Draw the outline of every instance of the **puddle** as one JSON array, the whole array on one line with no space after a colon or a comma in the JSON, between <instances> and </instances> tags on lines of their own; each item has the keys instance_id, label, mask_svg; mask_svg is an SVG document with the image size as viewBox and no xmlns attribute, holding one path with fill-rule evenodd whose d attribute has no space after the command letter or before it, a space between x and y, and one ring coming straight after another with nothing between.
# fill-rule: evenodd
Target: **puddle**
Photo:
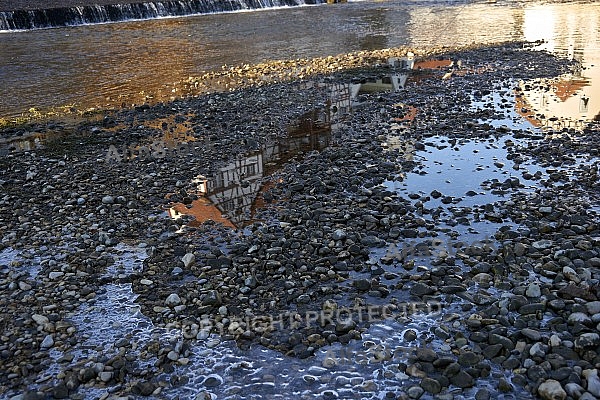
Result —
<instances>
[{"instance_id":1,"label":"puddle","mask_svg":"<svg viewBox=\"0 0 600 400\"><path fill-rule=\"evenodd\" d=\"M384 182L386 188L414 201L423 220L423 224L434 223L437 228L443 227L455 231L459 234L468 234L471 241L492 237L501 224L510 224L509 220L498 214L495 203L510 201L512 189L519 182L526 187L519 190L532 190L537 187L535 182L525 181L521 176L523 170L533 174L541 169L537 166L529 165L521 165L519 170L513 169L513 162L507 158L508 154L507 146L513 146L519 142L508 136L486 140L449 139L441 136L425 138L425 149L415 152L413 159L419 163L419 167L397 180ZM471 179L463 179L468 175Z\"/></svg>"},{"instance_id":2,"label":"puddle","mask_svg":"<svg viewBox=\"0 0 600 400\"><path fill-rule=\"evenodd\" d=\"M295 157L314 150L321 150L330 145L332 133L332 128L327 115L322 112L313 111L300 117L296 125L288 127L288 136L262 145L260 149L237 157L234 161L218 169L214 175L209 177L199 176L192 182L194 199L186 203L177 202L170 205L167 212L171 218L178 219L186 215L193 217L193 221L186 224L189 226L198 226L209 220L219 223L231 228L241 228L254 220L258 210L271 200L263 194L270 186L270 177L274 174L287 162Z\"/></svg>"},{"instance_id":3,"label":"puddle","mask_svg":"<svg viewBox=\"0 0 600 400\"><path fill-rule=\"evenodd\" d=\"M419 384L420 379L408 376L400 366L414 356L417 347L431 347L440 355L452 355L452 349L433 334L441 316L441 305L424 310L409 303L398 303L396 308L390 308L386 320L375 319L360 340L352 340L346 344L336 343L319 348L314 357L306 359L292 358L258 345L242 351L233 341L222 341L216 334L191 342L189 347L184 344L181 330L155 327L150 319L141 313L130 284L118 284L108 283L99 288L95 299L83 304L67 318L78 330L78 344L64 353L57 349L52 349L45 370L29 388L56 383L64 365L77 364L80 368L90 368L105 372L112 372L106 366L109 359L118 355L137 360L133 367L137 372L147 369L154 370L158 357L150 348L171 348L181 354L183 364L174 363L173 372L158 374L158 382L162 390L161 395L170 398L204 398L235 399L248 395L255 399L299 398L314 399L330 398L347 399L383 399L399 394L410 386ZM119 244L116 248L115 263L106 274L117 276L138 272L140 263L145 257L145 248ZM108 396L118 390L119 386L109 385L80 386L77 392L87 398ZM478 387L467 390L463 395L471 397L482 384L488 386L493 394L498 376L508 377L508 373L497 369L497 374L492 378L478 379ZM16 250L6 249L0 253L2 263L18 256ZM415 332L416 340L410 341L405 335L409 329ZM72 359L63 365L62 359Z\"/></svg>"},{"instance_id":4,"label":"puddle","mask_svg":"<svg viewBox=\"0 0 600 400\"><path fill-rule=\"evenodd\" d=\"M107 267L106 272L106 276L119 277L126 277L134 273L138 273L143 271L143 261L147 257L145 244L135 247L120 243L113 247L112 255L115 260L115 262Z\"/></svg>"},{"instance_id":5,"label":"puddle","mask_svg":"<svg viewBox=\"0 0 600 400\"><path fill-rule=\"evenodd\" d=\"M236 399L248 395L255 399L285 399L290 397L308 399L379 399L394 398L412 385L419 385L420 379L407 375L400 365L415 355L417 347L430 347L440 355L453 356L452 348L433 335L434 328L439 324L439 314L415 314L401 322L391 319L371 325L360 340L351 340L346 346L339 343L323 347L310 359L289 358L277 352L257 346L242 353L232 342L221 342L212 337L192 347L191 363L195 367L178 367L177 373L185 383L178 387L165 388L163 394L169 397L177 396L191 398L200 395L221 399ZM488 387L491 393L503 398L497 390L497 379L502 376L510 380L511 372L493 368L494 374L487 378L478 379L478 385L462 393L467 398L472 398L481 387ZM531 398L528 392L515 388L518 398ZM410 330L414 331L417 340L409 342L405 333ZM430 399L434 397L426 394L422 398ZM449 392L454 391L451 385Z\"/></svg>"},{"instance_id":6,"label":"puddle","mask_svg":"<svg viewBox=\"0 0 600 400\"><path fill-rule=\"evenodd\" d=\"M163 393L169 396L178 396L193 398L200 393L209 393L216 399L238 399L240 395L251 393L253 399L301 398L312 399L330 398L351 399L383 399L389 393L399 394L408 381L418 384L418 380L408 376L398 369L398 363L407 361L408 357L414 353L415 342L409 344L404 337L406 330L413 329L420 334L422 340L431 335L428 330L436 323L438 315L414 314L405 324L391 320L375 323L365 332L361 340L351 340L346 346L338 343L320 348L313 357L306 359L291 358L260 346L255 346L243 352L231 342L219 342L214 336L192 347L191 367L182 367L177 370L187 383L177 388L168 388Z\"/></svg>"},{"instance_id":7,"label":"puddle","mask_svg":"<svg viewBox=\"0 0 600 400\"><path fill-rule=\"evenodd\" d=\"M0 272L7 273L14 271L22 274L26 274L31 279L35 279L38 275L41 269L40 261L40 257L35 255L35 251L30 251L26 252L8 247L1 251L0 252Z\"/></svg>"},{"instance_id":8,"label":"puddle","mask_svg":"<svg viewBox=\"0 0 600 400\"><path fill-rule=\"evenodd\" d=\"M0 138L0 156L16 153L26 152L38 150L46 148L49 142L59 141L69 135L69 132L59 131L51 131L53 132L37 133L27 133L19 136L4 138Z\"/></svg>"},{"instance_id":9,"label":"puddle","mask_svg":"<svg viewBox=\"0 0 600 400\"><path fill-rule=\"evenodd\" d=\"M282 165L298 155L314 150L321 150L330 144L333 130L337 127L336 122L341 120L355 108L360 107L362 100L361 96L373 93L397 91L404 88L412 74L406 73L392 73L358 79L348 83L331 83L312 81L304 83L303 89L318 88L326 88L328 95L325 109L320 110L316 109L303 115L287 128L287 137L263 144L258 150L238 156L236 160L218 169L213 176L198 176L192 182L194 187L192 191L193 197L186 202L173 202L167 210L170 217L176 220L188 215L194 219L185 225L193 227L210 220L231 228L242 228L255 219L256 212L268 201L262 194L270 186L268 177L280 169ZM417 109L409 105L399 103L393 105L393 129L400 131L405 128L400 124L409 124L417 116ZM429 62L422 62L419 68L430 70L453 64L451 60L437 60ZM390 135L386 144L389 150L404 145L396 135ZM413 68L414 60L390 60L390 63L401 63L408 69ZM410 147L406 149L407 156L412 151Z\"/></svg>"},{"instance_id":10,"label":"puddle","mask_svg":"<svg viewBox=\"0 0 600 400\"><path fill-rule=\"evenodd\" d=\"M539 122L542 127L555 130L572 129L580 130L585 127L587 123L600 120L600 60L597 47L591 47L589 43L576 50L573 43L558 43L552 39L540 44L536 49L553 53L579 62L580 66L571 73L552 79L543 79L532 82L520 82L519 86L523 91L523 97L532 110L539 114Z\"/></svg>"}]
</instances>

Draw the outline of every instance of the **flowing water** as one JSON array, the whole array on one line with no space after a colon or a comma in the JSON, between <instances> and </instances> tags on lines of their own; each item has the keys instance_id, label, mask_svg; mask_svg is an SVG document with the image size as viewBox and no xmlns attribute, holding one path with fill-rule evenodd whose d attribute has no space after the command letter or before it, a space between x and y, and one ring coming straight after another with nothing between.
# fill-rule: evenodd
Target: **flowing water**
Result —
<instances>
[{"instance_id":1,"label":"flowing water","mask_svg":"<svg viewBox=\"0 0 600 400\"><path fill-rule=\"evenodd\" d=\"M524 39L529 40L546 39L548 49L582 60L588 68L580 72L587 80L600 74L600 4L592 2L565 3L460 1L432 2L422 1L361 1L341 4L272 9L250 12L216 14L24 31L9 31L0 33L0 117L15 117L33 108L41 110L73 105L81 109L143 102L149 96L159 100L180 94L181 82L204 71L220 70L223 65L253 64L266 61L334 55L349 52L407 45L417 48L460 45ZM585 84L582 90L590 97L588 105L589 113L600 111L600 96L593 96L593 87ZM579 112L577 99L570 99L568 112Z\"/></svg>"}]
</instances>

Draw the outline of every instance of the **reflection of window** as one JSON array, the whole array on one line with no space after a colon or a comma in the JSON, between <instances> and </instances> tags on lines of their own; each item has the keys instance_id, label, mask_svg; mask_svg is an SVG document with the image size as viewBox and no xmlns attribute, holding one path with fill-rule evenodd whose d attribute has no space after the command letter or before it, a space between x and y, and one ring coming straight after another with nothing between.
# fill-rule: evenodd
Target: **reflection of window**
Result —
<instances>
[{"instance_id":1,"label":"reflection of window","mask_svg":"<svg viewBox=\"0 0 600 400\"><path fill-rule=\"evenodd\" d=\"M215 176L214 182L215 180L215 188L220 188L224 186L223 174L219 173Z\"/></svg>"},{"instance_id":2,"label":"reflection of window","mask_svg":"<svg viewBox=\"0 0 600 400\"><path fill-rule=\"evenodd\" d=\"M235 208L235 204L233 200L234 199L230 199L221 203L221 207L223 211L233 211Z\"/></svg>"},{"instance_id":3,"label":"reflection of window","mask_svg":"<svg viewBox=\"0 0 600 400\"><path fill-rule=\"evenodd\" d=\"M256 164L248 164L250 165L246 165L246 176L252 176L256 174Z\"/></svg>"}]
</instances>

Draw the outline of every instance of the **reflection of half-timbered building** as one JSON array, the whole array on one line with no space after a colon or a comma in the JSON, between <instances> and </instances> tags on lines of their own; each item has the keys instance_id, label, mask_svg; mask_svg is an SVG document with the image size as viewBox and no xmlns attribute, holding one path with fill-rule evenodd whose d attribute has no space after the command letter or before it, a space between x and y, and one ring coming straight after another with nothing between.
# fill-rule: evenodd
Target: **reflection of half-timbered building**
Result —
<instances>
[{"instance_id":1,"label":"reflection of half-timbered building","mask_svg":"<svg viewBox=\"0 0 600 400\"><path fill-rule=\"evenodd\" d=\"M247 221L252 219L258 195L265 188L262 178L269 175L279 169L282 164L299 154L314 150L321 150L330 144L331 128L326 110L316 110L306 113L299 117L288 129L287 136L262 146L260 150L239 157L231 163L218 169L212 177L198 176L193 182L196 186L196 193L202 197L192 203L190 207L179 203L172 206L169 210L171 217L177 218L184 214L192 215L196 220L189 225L196 226L209 219L230 227L240 227Z\"/></svg>"}]
</instances>

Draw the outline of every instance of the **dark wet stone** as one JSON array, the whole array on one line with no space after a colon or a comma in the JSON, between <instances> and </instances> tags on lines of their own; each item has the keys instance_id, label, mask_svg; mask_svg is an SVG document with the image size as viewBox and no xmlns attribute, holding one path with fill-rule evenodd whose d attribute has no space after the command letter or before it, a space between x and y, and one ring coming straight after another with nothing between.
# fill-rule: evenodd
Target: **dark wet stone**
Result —
<instances>
[{"instance_id":1,"label":"dark wet stone","mask_svg":"<svg viewBox=\"0 0 600 400\"><path fill-rule=\"evenodd\" d=\"M520 361L515 356L511 356L505 360L502 364L503 367L508 370L512 370L518 368L520 365Z\"/></svg>"},{"instance_id":2,"label":"dark wet stone","mask_svg":"<svg viewBox=\"0 0 600 400\"><path fill-rule=\"evenodd\" d=\"M458 372L455 376L450 377L450 381L452 384L461 388L468 388L473 386L475 382L472 376L470 375L466 372L461 370L462 371Z\"/></svg>"},{"instance_id":3,"label":"dark wet stone","mask_svg":"<svg viewBox=\"0 0 600 400\"><path fill-rule=\"evenodd\" d=\"M509 310L513 311L518 310L523 306L529 304L529 300L524 296L522 295L515 295L510 298L509 306Z\"/></svg>"},{"instance_id":4,"label":"dark wet stone","mask_svg":"<svg viewBox=\"0 0 600 400\"><path fill-rule=\"evenodd\" d=\"M413 386L409 388L408 387L407 393L409 398L412 399L419 399L423 394L424 393L424 389L419 386Z\"/></svg>"},{"instance_id":5,"label":"dark wet stone","mask_svg":"<svg viewBox=\"0 0 600 400\"><path fill-rule=\"evenodd\" d=\"M410 329L405 332L403 337L404 339L405 340L409 342L413 341L417 338L417 334L415 330Z\"/></svg>"},{"instance_id":6,"label":"dark wet stone","mask_svg":"<svg viewBox=\"0 0 600 400\"><path fill-rule=\"evenodd\" d=\"M443 373L446 377L452 377L459 373L461 370L461 366L457 362L453 362L453 363L448 365L445 369Z\"/></svg>"},{"instance_id":7,"label":"dark wet stone","mask_svg":"<svg viewBox=\"0 0 600 400\"><path fill-rule=\"evenodd\" d=\"M204 380L203 385L210 388L220 386L223 382L223 381L220 377L216 376L209 376Z\"/></svg>"},{"instance_id":8,"label":"dark wet stone","mask_svg":"<svg viewBox=\"0 0 600 400\"><path fill-rule=\"evenodd\" d=\"M157 386L153 383L151 382L146 381L142 382L138 382L132 387L132 391L134 394L138 394L142 396L149 396L153 393Z\"/></svg>"},{"instance_id":9,"label":"dark wet stone","mask_svg":"<svg viewBox=\"0 0 600 400\"><path fill-rule=\"evenodd\" d=\"M503 344L499 343L497 344L486 346L483 350L483 355L484 355L486 359L491 359L497 356L504 347Z\"/></svg>"},{"instance_id":10,"label":"dark wet stone","mask_svg":"<svg viewBox=\"0 0 600 400\"><path fill-rule=\"evenodd\" d=\"M458 358L458 363L462 365L463 366L473 366L477 364L481 360L481 356L473 352L466 352L461 354L460 354Z\"/></svg>"},{"instance_id":11,"label":"dark wet stone","mask_svg":"<svg viewBox=\"0 0 600 400\"><path fill-rule=\"evenodd\" d=\"M377 237L373 235L369 235L364 237L361 239L361 244L362 244L368 247L381 247L385 246L385 241L380 239Z\"/></svg>"},{"instance_id":12,"label":"dark wet stone","mask_svg":"<svg viewBox=\"0 0 600 400\"><path fill-rule=\"evenodd\" d=\"M520 374L515 374L512 378L511 380L513 384L521 387L525 387L528 383L527 379L524 375Z\"/></svg>"},{"instance_id":13,"label":"dark wet stone","mask_svg":"<svg viewBox=\"0 0 600 400\"><path fill-rule=\"evenodd\" d=\"M441 287L440 291L443 293L450 294L454 294L466 291L466 287L465 287L461 285L447 285L449 286L445 286Z\"/></svg>"},{"instance_id":14,"label":"dark wet stone","mask_svg":"<svg viewBox=\"0 0 600 400\"><path fill-rule=\"evenodd\" d=\"M552 371L550 371L550 378L560 381L564 381L564 380L568 379L572 372L572 368L568 367L565 366Z\"/></svg>"},{"instance_id":15,"label":"dark wet stone","mask_svg":"<svg viewBox=\"0 0 600 400\"><path fill-rule=\"evenodd\" d=\"M80 375L80 380L84 383L88 382L91 380L96 378L96 373L94 369L92 368L86 368L84 369L83 369Z\"/></svg>"},{"instance_id":16,"label":"dark wet stone","mask_svg":"<svg viewBox=\"0 0 600 400\"><path fill-rule=\"evenodd\" d=\"M490 334L489 337L489 343L493 345L496 344L500 344L505 348L510 351L512 351L515 347L513 342L508 338L504 336L497 334Z\"/></svg>"},{"instance_id":17,"label":"dark wet stone","mask_svg":"<svg viewBox=\"0 0 600 400\"><path fill-rule=\"evenodd\" d=\"M335 329L337 334L344 334L355 328L356 328L356 323L353 319L349 319L347 320L338 322Z\"/></svg>"},{"instance_id":18,"label":"dark wet stone","mask_svg":"<svg viewBox=\"0 0 600 400\"><path fill-rule=\"evenodd\" d=\"M441 197L442 195L442 193L436 190L433 190L430 194L432 198L436 199Z\"/></svg>"},{"instance_id":19,"label":"dark wet stone","mask_svg":"<svg viewBox=\"0 0 600 400\"><path fill-rule=\"evenodd\" d=\"M541 365L534 365L528 369L527 374L528 378L535 382L542 379L546 379L548 376L548 374Z\"/></svg>"},{"instance_id":20,"label":"dark wet stone","mask_svg":"<svg viewBox=\"0 0 600 400\"><path fill-rule=\"evenodd\" d=\"M477 343L481 343L487 341L489 336L488 333L480 331L474 331L470 336L470 340ZM481 326L481 324L478 325Z\"/></svg>"},{"instance_id":21,"label":"dark wet stone","mask_svg":"<svg viewBox=\"0 0 600 400\"><path fill-rule=\"evenodd\" d=\"M511 383L509 382L504 378L500 378L498 382L498 390L501 392L505 393L513 391L514 388L513 387Z\"/></svg>"},{"instance_id":22,"label":"dark wet stone","mask_svg":"<svg viewBox=\"0 0 600 400\"><path fill-rule=\"evenodd\" d=\"M589 291L573 284L569 284L558 291L558 295L563 298L568 300L576 298L581 298L585 300L592 301L596 301L597 297Z\"/></svg>"},{"instance_id":23,"label":"dark wet stone","mask_svg":"<svg viewBox=\"0 0 600 400\"><path fill-rule=\"evenodd\" d=\"M564 300L560 299L554 299L550 301L549 300L548 305L549 307L555 310L560 310L564 309L566 305Z\"/></svg>"},{"instance_id":24,"label":"dark wet stone","mask_svg":"<svg viewBox=\"0 0 600 400\"><path fill-rule=\"evenodd\" d=\"M434 394L440 393L442 388L442 385L436 380L432 378L426 377L427 378L423 378L420 384L421 388L422 388L427 392Z\"/></svg>"},{"instance_id":25,"label":"dark wet stone","mask_svg":"<svg viewBox=\"0 0 600 400\"><path fill-rule=\"evenodd\" d=\"M69 392L67 387L65 383L64 382L60 382L53 388L52 393L53 397L57 399L63 399L68 397L69 396Z\"/></svg>"},{"instance_id":26,"label":"dark wet stone","mask_svg":"<svg viewBox=\"0 0 600 400\"><path fill-rule=\"evenodd\" d=\"M432 349L426 348L418 348L416 352L416 356L419 360L427 362L431 362L435 361L438 357L437 353Z\"/></svg>"},{"instance_id":27,"label":"dark wet stone","mask_svg":"<svg viewBox=\"0 0 600 400\"><path fill-rule=\"evenodd\" d=\"M541 333L538 331L533 329L527 328L523 328L525 329L521 329L520 333L527 338L531 340L536 342L540 340L541 338Z\"/></svg>"},{"instance_id":28,"label":"dark wet stone","mask_svg":"<svg viewBox=\"0 0 600 400\"><path fill-rule=\"evenodd\" d=\"M48 396L47 396L40 392L38 392L31 390L32 391L27 391L23 393L22 398L22 400L43 400L47 399Z\"/></svg>"},{"instance_id":29,"label":"dark wet stone","mask_svg":"<svg viewBox=\"0 0 600 400\"><path fill-rule=\"evenodd\" d=\"M359 279L354 281L354 285L358 291L362 291L365 292L370 290L371 288L371 283L369 280L365 279Z\"/></svg>"},{"instance_id":30,"label":"dark wet stone","mask_svg":"<svg viewBox=\"0 0 600 400\"><path fill-rule=\"evenodd\" d=\"M542 303L533 303L531 304L527 304L519 308L518 312L522 315L535 314L538 312L543 312L545 309L545 305Z\"/></svg>"},{"instance_id":31,"label":"dark wet stone","mask_svg":"<svg viewBox=\"0 0 600 400\"><path fill-rule=\"evenodd\" d=\"M435 293L435 289L430 286L425 284L421 282L417 282L412 286L410 290L410 294L420 297L425 295L429 295Z\"/></svg>"},{"instance_id":32,"label":"dark wet stone","mask_svg":"<svg viewBox=\"0 0 600 400\"><path fill-rule=\"evenodd\" d=\"M418 230L416 229L409 228L407 229L402 229L401 232L402 236L406 238L417 238L418 234Z\"/></svg>"},{"instance_id":33,"label":"dark wet stone","mask_svg":"<svg viewBox=\"0 0 600 400\"><path fill-rule=\"evenodd\" d=\"M449 365L455 362L455 359L451 357L441 357L433 361L433 366L436 368L445 368Z\"/></svg>"},{"instance_id":34,"label":"dark wet stone","mask_svg":"<svg viewBox=\"0 0 600 400\"><path fill-rule=\"evenodd\" d=\"M475 400L489 400L491 397L491 395L488 389L484 388L482 388L477 391L475 395Z\"/></svg>"},{"instance_id":35,"label":"dark wet stone","mask_svg":"<svg viewBox=\"0 0 600 400\"><path fill-rule=\"evenodd\" d=\"M557 354L563 357L564 359L569 360L578 360L580 359L578 353L572 349L564 346L559 346L557 347L553 347L552 349L552 353Z\"/></svg>"}]
</instances>

